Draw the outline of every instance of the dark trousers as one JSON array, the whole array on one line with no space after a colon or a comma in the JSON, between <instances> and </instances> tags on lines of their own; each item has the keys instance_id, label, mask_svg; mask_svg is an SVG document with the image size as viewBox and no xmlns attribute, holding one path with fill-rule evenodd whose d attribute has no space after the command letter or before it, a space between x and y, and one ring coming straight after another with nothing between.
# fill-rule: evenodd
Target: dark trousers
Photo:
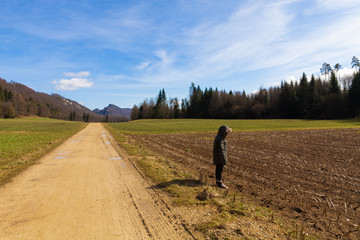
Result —
<instances>
[{"instance_id":1,"label":"dark trousers","mask_svg":"<svg viewBox=\"0 0 360 240\"><path fill-rule=\"evenodd\" d=\"M220 181L222 180L222 176L224 165L218 164L220 165L216 165L216 170L215 172L216 176L216 180Z\"/></svg>"}]
</instances>

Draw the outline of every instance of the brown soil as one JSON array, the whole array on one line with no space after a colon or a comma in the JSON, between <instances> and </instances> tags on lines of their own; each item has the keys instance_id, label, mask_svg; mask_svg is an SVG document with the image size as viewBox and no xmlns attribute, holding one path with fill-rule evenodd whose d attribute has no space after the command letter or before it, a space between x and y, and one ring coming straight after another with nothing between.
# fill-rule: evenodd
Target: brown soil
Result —
<instances>
[{"instance_id":1,"label":"brown soil","mask_svg":"<svg viewBox=\"0 0 360 240\"><path fill-rule=\"evenodd\" d=\"M194 239L175 218L161 198L155 193L120 149L115 150L112 138L102 125L98 123L92 123L65 143L40 160L38 164L33 166L0 189L0 239L90 239Z\"/></svg>"},{"instance_id":2,"label":"brown soil","mask_svg":"<svg viewBox=\"0 0 360 240\"><path fill-rule=\"evenodd\" d=\"M308 232L325 239L360 239L359 225L360 221L360 129L334 129L332 130L313 130L233 133L228 137L229 151L229 162L224 171L224 181L233 190L237 190L251 197L260 204L274 209L282 215L292 219ZM191 169L200 169L208 171L211 178L214 178L212 160L212 145L215 134L158 134L156 135L137 135L131 136L147 148L169 157L186 166L191 166Z\"/></svg>"}]
</instances>

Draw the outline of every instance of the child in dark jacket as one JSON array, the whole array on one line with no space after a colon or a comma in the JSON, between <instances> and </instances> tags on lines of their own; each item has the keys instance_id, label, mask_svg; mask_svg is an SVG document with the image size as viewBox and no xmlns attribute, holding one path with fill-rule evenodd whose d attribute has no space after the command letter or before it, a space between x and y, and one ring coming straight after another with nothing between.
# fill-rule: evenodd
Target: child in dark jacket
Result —
<instances>
[{"instance_id":1,"label":"child in dark jacket","mask_svg":"<svg viewBox=\"0 0 360 240\"><path fill-rule=\"evenodd\" d=\"M227 188L227 186L223 184L222 180L222 176L224 165L226 165L227 161L227 151L228 153L226 138L227 135L232 132L232 129L225 125L224 125L219 128L217 136L215 138L213 146L213 164L216 165L216 185L221 188Z\"/></svg>"}]
</instances>

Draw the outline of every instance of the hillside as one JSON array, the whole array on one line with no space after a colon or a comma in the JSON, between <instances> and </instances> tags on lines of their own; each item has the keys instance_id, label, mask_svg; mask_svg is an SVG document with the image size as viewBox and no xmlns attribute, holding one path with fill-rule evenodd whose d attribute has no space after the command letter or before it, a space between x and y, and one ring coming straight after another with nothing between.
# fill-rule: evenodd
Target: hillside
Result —
<instances>
[{"instance_id":1,"label":"hillside","mask_svg":"<svg viewBox=\"0 0 360 240\"><path fill-rule=\"evenodd\" d=\"M84 121L84 116L88 116L87 120L94 121L102 121L104 117L91 111L91 110L80 104L75 101L65 98L57 94L50 95L45 93L37 92L30 88L20 83L14 82L8 82L0 77L0 118L10 118L24 116L36 116L67 120L71 117L72 120Z\"/></svg>"},{"instance_id":2,"label":"hillside","mask_svg":"<svg viewBox=\"0 0 360 240\"><path fill-rule=\"evenodd\" d=\"M97 109L94 109L93 112L101 115L104 116L108 115L110 118L119 117L125 117L128 119L130 119L130 117L132 109L128 108L121 108L113 104L109 104L108 106L101 110Z\"/></svg>"}]
</instances>

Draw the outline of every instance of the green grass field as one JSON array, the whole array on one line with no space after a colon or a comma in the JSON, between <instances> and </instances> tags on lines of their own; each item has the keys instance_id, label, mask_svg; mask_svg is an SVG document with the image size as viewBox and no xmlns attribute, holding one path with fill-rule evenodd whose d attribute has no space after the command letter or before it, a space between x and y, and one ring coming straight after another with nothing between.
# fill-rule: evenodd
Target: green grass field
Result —
<instances>
[{"instance_id":1,"label":"green grass field","mask_svg":"<svg viewBox=\"0 0 360 240\"><path fill-rule=\"evenodd\" d=\"M224 125L224 124L230 126L235 132L248 131L258 131L281 130L319 129L330 128L360 128L360 120L304 120L282 119L270 119L262 120L264 119L248 120L225 120L203 119L150 119L148 120L139 120L122 123L107 123L112 127L124 133L136 134L149 133L200 133L217 132L219 126Z\"/></svg>"},{"instance_id":2,"label":"green grass field","mask_svg":"<svg viewBox=\"0 0 360 240\"><path fill-rule=\"evenodd\" d=\"M81 122L75 122L65 121L43 118L21 118L17 119L0 119L0 186L6 182L13 176L32 164L39 158L49 151L57 146L85 126L85 124Z\"/></svg>"}]
</instances>

